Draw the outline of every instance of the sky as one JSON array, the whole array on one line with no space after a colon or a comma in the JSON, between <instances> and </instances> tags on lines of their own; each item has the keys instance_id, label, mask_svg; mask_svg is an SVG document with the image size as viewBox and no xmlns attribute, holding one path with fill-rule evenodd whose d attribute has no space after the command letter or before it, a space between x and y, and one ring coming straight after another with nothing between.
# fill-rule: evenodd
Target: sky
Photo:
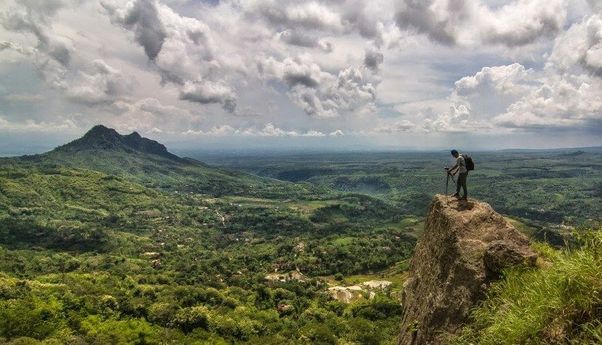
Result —
<instances>
[{"instance_id":1,"label":"sky","mask_svg":"<svg viewBox=\"0 0 602 345\"><path fill-rule=\"evenodd\" d=\"M425 149L451 147L478 149L507 148L546 148L602 145L602 0L308 0L3 0L0 9L0 155L40 152L81 136L94 125L103 124L124 133L135 131L175 148L240 150L249 149Z\"/></svg>"}]
</instances>

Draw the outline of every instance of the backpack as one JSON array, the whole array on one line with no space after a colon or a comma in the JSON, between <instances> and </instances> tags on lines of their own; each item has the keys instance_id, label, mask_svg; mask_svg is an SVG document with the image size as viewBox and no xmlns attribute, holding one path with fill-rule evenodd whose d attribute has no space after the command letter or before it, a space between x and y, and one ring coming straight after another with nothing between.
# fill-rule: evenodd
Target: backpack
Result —
<instances>
[{"instance_id":1,"label":"backpack","mask_svg":"<svg viewBox=\"0 0 602 345\"><path fill-rule=\"evenodd\" d=\"M469 155L465 154L462 154L462 155L464 158L467 171L471 171L475 168L473 159Z\"/></svg>"}]
</instances>

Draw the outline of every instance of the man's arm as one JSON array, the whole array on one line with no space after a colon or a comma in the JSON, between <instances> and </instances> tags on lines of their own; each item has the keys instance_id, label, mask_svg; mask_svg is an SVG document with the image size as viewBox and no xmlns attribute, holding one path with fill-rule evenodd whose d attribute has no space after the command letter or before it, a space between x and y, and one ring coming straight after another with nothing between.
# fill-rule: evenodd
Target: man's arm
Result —
<instances>
[{"instance_id":1,"label":"man's arm","mask_svg":"<svg viewBox=\"0 0 602 345\"><path fill-rule=\"evenodd\" d=\"M458 169L459 171L459 166L456 162L456 164L448 170L448 174L453 175L455 175L457 171Z\"/></svg>"}]
</instances>

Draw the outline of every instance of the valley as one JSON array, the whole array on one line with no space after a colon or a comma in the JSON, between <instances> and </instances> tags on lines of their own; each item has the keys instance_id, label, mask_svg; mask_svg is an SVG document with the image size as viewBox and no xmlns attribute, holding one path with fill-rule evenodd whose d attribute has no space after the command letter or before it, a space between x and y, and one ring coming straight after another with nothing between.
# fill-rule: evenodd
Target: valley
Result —
<instances>
[{"instance_id":1,"label":"valley","mask_svg":"<svg viewBox=\"0 0 602 345\"><path fill-rule=\"evenodd\" d=\"M0 159L0 342L15 344L165 344L396 344L401 318L400 296L416 240L422 231L424 216L433 194L444 191L442 167L449 163L445 153L351 153L287 156L205 157L181 158L170 153L160 144L133 134L124 136L100 125L80 139L42 155ZM562 243L564 231L593 223L600 213L602 150L474 153L478 169L470 179L471 194L494 205L520 229L554 245Z\"/></svg>"}]
</instances>

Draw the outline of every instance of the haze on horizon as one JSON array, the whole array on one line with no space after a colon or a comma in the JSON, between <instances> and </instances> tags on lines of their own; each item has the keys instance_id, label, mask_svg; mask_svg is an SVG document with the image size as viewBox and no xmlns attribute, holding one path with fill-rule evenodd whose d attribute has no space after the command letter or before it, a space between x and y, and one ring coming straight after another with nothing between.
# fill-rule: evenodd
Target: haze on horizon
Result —
<instances>
[{"instance_id":1,"label":"haze on horizon","mask_svg":"<svg viewBox=\"0 0 602 345\"><path fill-rule=\"evenodd\" d=\"M0 155L41 152L80 136L95 124L103 124L124 133L135 131L166 144L171 149L331 149L380 148L434 149L452 146L476 149L511 148L552 148L602 145L602 2L598 0L377 0L373 1L179 0L6 0L0 10Z\"/></svg>"}]
</instances>

